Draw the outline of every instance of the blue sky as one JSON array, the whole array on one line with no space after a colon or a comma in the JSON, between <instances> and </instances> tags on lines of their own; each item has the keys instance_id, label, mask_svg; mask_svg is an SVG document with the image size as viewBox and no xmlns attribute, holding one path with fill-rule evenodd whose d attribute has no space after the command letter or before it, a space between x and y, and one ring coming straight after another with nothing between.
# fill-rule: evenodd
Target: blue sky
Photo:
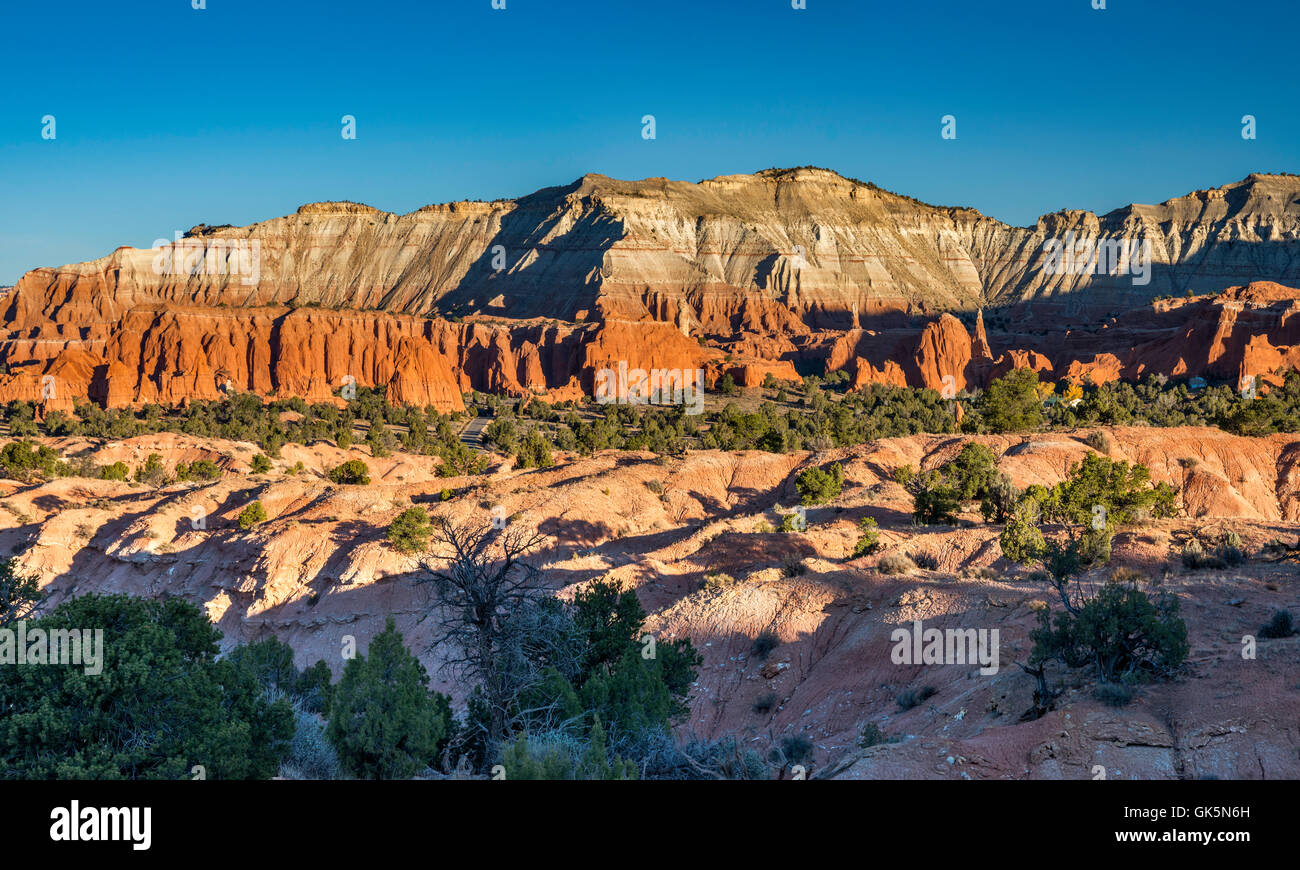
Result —
<instances>
[{"instance_id":1,"label":"blue sky","mask_svg":"<svg viewBox=\"0 0 1300 870\"><path fill-rule=\"evenodd\" d=\"M509 0L503 12L486 0L331 2L211 0L198 12L185 0L69 2L5 4L0 102L0 284L13 283L26 269L96 258L125 243L141 247L197 224L244 224L289 213L305 202L349 198L399 213L451 199L518 196L592 172L631 178L658 176L691 180L776 166L819 165L937 204L968 205L1013 224L1031 224L1040 214L1067 207L1107 211L1132 201L1151 202L1240 179L1251 171L1300 171L1300 126L1294 62L1300 7L1291 0L1110 0L1098 11L1086 0L811 0L797 12L788 0ZM957 117L957 139L940 138L940 117ZM1256 115L1258 139L1241 138L1242 115ZM339 135L345 113L357 117L357 139ZM656 117L657 139L641 139L641 117ZM41 139L44 115L55 116L57 139Z\"/></svg>"}]
</instances>

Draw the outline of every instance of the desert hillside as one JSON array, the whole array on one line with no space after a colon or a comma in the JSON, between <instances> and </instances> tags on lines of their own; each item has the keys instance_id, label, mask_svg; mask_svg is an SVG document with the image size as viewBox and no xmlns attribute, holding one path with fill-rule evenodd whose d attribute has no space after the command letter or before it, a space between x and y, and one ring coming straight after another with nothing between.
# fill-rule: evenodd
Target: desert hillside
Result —
<instances>
[{"instance_id":1,"label":"desert hillside","mask_svg":"<svg viewBox=\"0 0 1300 870\"><path fill-rule=\"evenodd\" d=\"M444 650L428 646L427 587L414 585L423 568L388 545L384 531L401 511L415 504L463 523L501 516L544 535L533 561L562 598L601 578L635 589L659 638L688 637L704 657L679 734L709 739L735 735L761 751L793 734L812 740L814 775L842 777L1089 778L1094 764L1107 766L1111 778L1300 777L1298 637L1261 642L1257 659L1243 660L1240 643L1280 608L1300 608L1295 561L1275 561L1300 535L1300 442L1293 434L1245 439L1214 429L1141 428L1109 429L1111 458L1143 464L1180 491L1180 518L1145 520L1117 530L1111 566L1091 572L1096 580L1118 569L1139 572L1179 599L1191 646L1186 665L1172 681L1143 685L1127 708L1106 707L1078 683L1040 720L1020 722L1032 702L1033 680L1020 670L1037 608L1052 594L1041 580L1002 557L998 527L964 511L955 525L914 525L911 496L893 479L899 466L928 470L952 459L967 440L987 445L1017 487L1054 484L1090 452L1086 431L976 436L919 435L812 453L694 451L676 458L633 452L558 455L554 467L519 471L497 458L485 476L438 478L436 458L399 452L378 459L363 448L287 444L268 472L251 472L257 445L166 433L101 443L79 438L39 439L66 457L138 468L156 453L166 470L207 458L224 472L215 481L151 485L76 477L0 485L0 539L56 604L84 592L183 597L201 603L230 646L275 635L291 644L301 667L322 658L336 668L342 637L372 638L390 612L442 691L463 702L463 691L441 667ZM890 632L917 620L929 626L997 628L1001 633L1002 667L990 677L969 666L899 667L890 661ZM793 481L802 470L832 462L844 467L843 494L808 510L806 531L779 531L785 513L800 501ZM1229 531L1239 536L1248 561L1230 570L1186 569L1177 554L1192 539L1210 542ZM372 477L368 486L335 485L325 473L349 457L366 461ZM853 557L859 521L875 518L884 548L871 556ZM263 504L269 519L245 532L235 520L253 500ZM906 554L924 567L887 574L881 564L887 555ZM878 746L858 746L868 722L888 738ZM899 697L924 688L934 696L904 711ZM775 647L760 657L753 644L762 632L775 632Z\"/></svg>"}]
</instances>

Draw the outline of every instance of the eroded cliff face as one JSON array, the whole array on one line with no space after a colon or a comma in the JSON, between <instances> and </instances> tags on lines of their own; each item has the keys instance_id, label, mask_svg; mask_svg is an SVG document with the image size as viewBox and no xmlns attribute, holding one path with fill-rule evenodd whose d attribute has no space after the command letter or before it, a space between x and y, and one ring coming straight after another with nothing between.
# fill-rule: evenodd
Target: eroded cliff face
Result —
<instances>
[{"instance_id":1,"label":"eroded cliff face","mask_svg":"<svg viewBox=\"0 0 1300 870\"><path fill-rule=\"evenodd\" d=\"M348 378L387 390L391 399L458 410L462 389L575 396L602 365L726 370L750 386L768 374L793 379L800 362L851 371L855 384L894 383L965 389L1015 365L1030 365L1054 376L1107 378L1152 372L1230 376L1294 364L1290 291L1275 289L1191 307L1151 301L1159 296L1222 290L1262 279L1300 285L1300 177L1264 175L1154 205L1134 205L1106 215L1068 211L1043 217L1034 228L1010 227L970 209L934 207L814 168L714 178L697 184L657 179L622 181L596 175L515 200L438 205L400 216L354 203L316 203L294 214L245 227L195 227L179 243L156 250L119 249L101 260L29 273L0 302L7 331L0 349L12 372L0 380L0 399L41 398L55 406L88 397L113 405L214 396L225 388L320 399ZM1123 265L1106 275L1085 267L1089 250L1114 257L1147 246L1151 262ZM969 315L983 306L1003 312L990 340Z\"/></svg>"},{"instance_id":2,"label":"eroded cliff face","mask_svg":"<svg viewBox=\"0 0 1300 870\"><path fill-rule=\"evenodd\" d=\"M1055 329L1029 329L1024 322L1007 316L990 335L981 312L976 315L972 330L951 313L894 328L820 332L807 337L790 355L820 358L828 371L848 371L856 388L874 384L924 386L954 394L981 387L1013 368L1033 368L1045 380L1067 379L1103 383L1119 379L1136 380L1155 374L1176 378L1197 376L1236 383L1247 376L1278 384L1287 370L1300 367L1300 290L1268 282L1258 282L1210 296L1162 300L1108 319L1061 320ZM762 345L750 341L749 352L760 352Z\"/></svg>"},{"instance_id":3,"label":"eroded cliff face","mask_svg":"<svg viewBox=\"0 0 1300 870\"><path fill-rule=\"evenodd\" d=\"M354 203L316 203L290 215L241 228L195 226L183 241L192 244L258 242L258 264L233 265L230 251L218 254L226 269L202 268L193 276L183 255L159 275L159 251L121 248L102 260L28 273L3 313L10 324L78 322L88 311L108 320L139 304L218 306L312 305L424 315L482 313L524 318L543 316L571 320L584 314L694 322L710 333L789 331L801 322L812 328L852 329L858 320L889 310L967 310L1017 301L1065 303L1087 308L1135 304L1162 295L1213 291L1258 280L1300 282L1300 176L1258 175L1155 205L1133 205L1105 215L1070 210L1042 217L1034 228L1009 227L972 209L934 207L815 168L717 177L697 184L664 180L622 181L597 175L515 200L437 205L401 216ZM1082 247L1108 241L1117 250L1148 241L1153 249L1149 283L1140 274L1098 275L1060 260L1053 269L1048 241L1068 234Z\"/></svg>"},{"instance_id":4,"label":"eroded cliff face","mask_svg":"<svg viewBox=\"0 0 1300 870\"><path fill-rule=\"evenodd\" d=\"M188 399L214 399L236 390L272 397L300 396L310 401L327 400L348 383L385 389L389 400L452 411L464 409L461 392L474 388L520 395L566 384L578 369L579 330L533 323L499 328L481 324L459 324L378 313L269 308L235 311L193 308L164 309L150 306L131 309L101 338L84 342L69 338L34 338L10 343L11 370L0 378L0 394L42 403L46 409L67 408L87 398L113 407L152 402L168 404Z\"/></svg>"}]
</instances>

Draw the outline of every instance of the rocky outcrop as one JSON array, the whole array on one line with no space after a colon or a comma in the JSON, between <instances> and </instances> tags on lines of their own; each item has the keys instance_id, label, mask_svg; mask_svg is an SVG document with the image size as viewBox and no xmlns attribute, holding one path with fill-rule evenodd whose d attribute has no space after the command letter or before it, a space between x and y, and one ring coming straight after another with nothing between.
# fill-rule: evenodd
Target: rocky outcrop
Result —
<instances>
[{"instance_id":1,"label":"rocky outcrop","mask_svg":"<svg viewBox=\"0 0 1300 870\"><path fill-rule=\"evenodd\" d=\"M824 367L849 371L855 384L890 383L969 389L1014 366L1032 366L1053 377L1129 378L1151 372L1231 378L1295 365L1294 292L1259 279L1300 285L1300 176L1261 175L1152 206L1136 205L1105 215L1068 211L1043 217L1033 228L1010 227L970 209L934 207L824 170L804 168L716 178L695 184L654 179L633 182L592 175L515 200L438 205L400 216L354 203L315 203L291 215L240 228L199 226L156 251L121 248L101 260L27 273L0 301L5 330L0 351L11 372L0 378L0 399L42 399L50 408L89 398L113 405L213 397L228 389L321 398L338 389L342 378L385 389L392 400L457 409L463 389L573 396L590 388L594 370L623 360L632 368L708 368L714 378L726 369L743 385ZM1151 261L1135 273L1123 256L1135 246L1150 246ZM1181 301L1187 291L1217 291L1242 286L1219 301ZM1122 274L1098 274L1083 254L1091 249ZM982 320L985 306L998 313L991 337Z\"/></svg>"},{"instance_id":2,"label":"rocky outcrop","mask_svg":"<svg viewBox=\"0 0 1300 870\"><path fill-rule=\"evenodd\" d=\"M53 355L12 361L8 372L0 376L0 395L42 402L46 408L70 408L74 401L94 400L112 407L148 403L170 404L189 399L215 399L228 392L251 392L270 397L302 397L310 401L328 400L348 384L384 389L390 401L436 407L439 411L463 410L462 391L478 389L523 395L566 386L579 370L578 330L538 323L498 326L459 324L372 312L271 309L238 310L186 308L174 309L133 308L95 345L68 340L53 347ZM22 346L8 348L11 361ZM97 354L86 347L102 347Z\"/></svg>"},{"instance_id":3,"label":"rocky outcrop","mask_svg":"<svg viewBox=\"0 0 1300 870\"><path fill-rule=\"evenodd\" d=\"M1123 310L1161 295L1215 291L1261 279L1300 284L1300 176L1255 174L1232 184L1152 205L1133 205L1102 216L1073 210L1045 216L1032 228L1011 227L971 209L931 206L821 169L803 168L715 178L695 184L657 179L622 181L595 174L515 200L438 205L400 216L353 203L316 203L290 215L241 228L196 226L173 246L146 251L123 247L103 259L24 275L4 309L4 318L14 329L53 323L110 322L132 306L153 303L189 306L309 305L421 315L482 313L516 318L597 316L677 322L684 318L708 334L852 328L890 311L973 310L981 305L1070 306L1075 311ZM1087 249L1116 255L1135 244L1151 244L1150 274L1098 274L1081 254ZM1053 262L1049 240L1077 242L1077 251Z\"/></svg>"},{"instance_id":4,"label":"rocky outcrop","mask_svg":"<svg viewBox=\"0 0 1300 870\"><path fill-rule=\"evenodd\" d=\"M1056 332L1021 332L1012 327L990 339L981 314L977 315L974 337L956 317L944 313L921 328L884 331L857 330L819 337L827 369L849 371L855 387L877 384L911 385L959 391L979 387L1015 368L1032 368L1043 378L1103 383L1119 379L1136 380L1153 374L1174 378L1200 377L1235 384L1250 376L1266 383L1280 383L1286 371L1300 367L1300 290L1268 282L1258 282L1213 296L1162 301L1098 323L1063 322Z\"/></svg>"},{"instance_id":5,"label":"rocky outcrop","mask_svg":"<svg viewBox=\"0 0 1300 870\"><path fill-rule=\"evenodd\" d=\"M1054 352L1048 341L1040 341L1038 351L1001 365L1004 369L1016 364L1042 367L1048 359L1055 377L1090 378L1098 383L1116 379L1137 379L1152 374L1180 377L1198 376L1235 383L1248 376L1279 383L1285 371L1300 367L1300 291L1266 281L1230 289L1218 296L1165 301L1089 329L1072 329L1050 341L1060 345Z\"/></svg>"}]
</instances>

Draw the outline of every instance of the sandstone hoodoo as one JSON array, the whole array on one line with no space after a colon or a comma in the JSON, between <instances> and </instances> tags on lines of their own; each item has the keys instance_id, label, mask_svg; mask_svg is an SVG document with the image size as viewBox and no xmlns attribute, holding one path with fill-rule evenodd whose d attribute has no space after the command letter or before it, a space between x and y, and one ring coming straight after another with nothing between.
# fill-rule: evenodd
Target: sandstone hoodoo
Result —
<instances>
[{"instance_id":1,"label":"sandstone hoodoo","mask_svg":"<svg viewBox=\"0 0 1300 870\"><path fill-rule=\"evenodd\" d=\"M0 400L29 399L59 409L87 399L111 406L215 397L231 390L321 400L348 381L385 390L390 401L459 411L463 390L565 397L591 391L595 370L621 359L634 368L707 369L712 380L729 373L742 386L824 370L845 370L856 387L876 382L968 390L1013 367L1034 367L1047 377L1103 380L1158 374L1226 379L1273 375L1300 360L1296 317L1300 280L1300 176L1263 174L1154 205L1132 205L1105 215L1068 211L1042 217L1033 228L1011 227L971 209L932 206L822 169L800 167L686 183L659 179L626 182L594 174L514 200L436 204L402 216L346 201L304 205L296 214L243 227L196 227L152 251L122 247L100 260L30 271L0 301L5 325Z\"/></svg>"}]
</instances>

